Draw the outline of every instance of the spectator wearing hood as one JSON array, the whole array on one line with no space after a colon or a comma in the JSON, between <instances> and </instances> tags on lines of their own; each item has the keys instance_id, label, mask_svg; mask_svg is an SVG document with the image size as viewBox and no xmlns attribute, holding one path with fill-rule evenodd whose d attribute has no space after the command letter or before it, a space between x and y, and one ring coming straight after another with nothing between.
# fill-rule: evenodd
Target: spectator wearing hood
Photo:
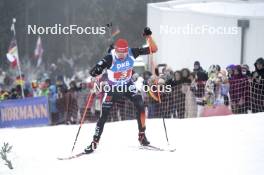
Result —
<instances>
[{"instance_id":1,"label":"spectator wearing hood","mask_svg":"<svg viewBox=\"0 0 264 175\"><path fill-rule=\"evenodd\" d=\"M232 112L236 114L246 114L249 106L247 105L249 100L248 98L249 96L249 87L248 78L244 75L242 73L242 69L240 65L236 65L233 70L233 75L229 81L230 85L230 96Z\"/></svg>"},{"instance_id":2,"label":"spectator wearing hood","mask_svg":"<svg viewBox=\"0 0 264 175\"><path fill-rule=\"evenodd\" d=\"M205 70L202 70L204 69L200 66L200 62L199 61L195 61L194 63L194 67L193 72L196 74L197 78L197 82L202 81L207 81L208 79L208 75Z\"/></svg>"},{"instance_id":3,"label":"spectator wearing hood","mask_svg":"<svg viewBox=\"0 0 264 175\"><path fill-rule=\"evenodd\" d=\"M242 75L246 76L247 78L251 78L251 73L249 69L249 66L247 64L243 64L241 65L242 71Z\"/></svg>"},{"instance_id":4,"label":"spectator wearing hood","mask_svg":"<svg viewBox=\"0 0 264 175\"><path fill-rule=\"evenodd\" d=\"M228 65L226 68L228 80L229 78L230 80L233 75L233 71L235 67L235 65L233 64Z\"/></svg>"},{"instance_id":5,"label":"spectator wearing hood","mask_svg":"<svg viewBox=\"0 0 264 175\"><path fill-rule=\"evenodd\" d=\"M206 71L200 66L200 62L199 61L195 61L194 63L194 67L193 72L194 72L196 76L197 90L196 92L195 90L195 96L200 98L204 96L205 94L205 89L204 91L206 82L208 79L208 75Z\"/></svg>"},{"instance_id":6,"label":"spectator wearing hood","mask_svg":"<svg viewBox=\"0 0 264 175\"><path fill-rule=\"evenodd\" d=\"M264 79L264 59L262 58L258 58L255 63L254 66L255 66L255 70L252 74L253 80L256 81L260 82L261 79Z\"/></svg>"},{"instance_id":7,"label":"spectator wearing hood","mask_svg":"<svg viewBox=\"0 0 264 175\"><path fill-rule=\"evenodd\" d=\"M255 66L255 70L252 74L253 83L252 84L252 88L251 93L252 91L252 100L251 98L252 106L252 112L254 113L259 112L263 112L264 110L264 59L262 58L258 58L255 63L254 66Z\"/></svg>"}]
</instances>

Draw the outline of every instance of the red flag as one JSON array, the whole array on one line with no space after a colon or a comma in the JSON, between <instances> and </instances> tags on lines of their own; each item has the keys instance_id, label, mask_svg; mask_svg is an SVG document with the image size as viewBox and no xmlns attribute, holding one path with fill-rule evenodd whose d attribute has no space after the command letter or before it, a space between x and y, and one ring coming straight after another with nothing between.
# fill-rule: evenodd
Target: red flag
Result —
<instances>
[{"instance_id":1,"label":"red flag","mask_svg":"<svg viewBox=\"0 0 264 175\"><path fill-rule=\"evenodd\" d=\"M17 66L18 54L17 43L15 38L14 37L11 41L11 42L8 49L8 53L6 54L7 58L11 63L12 68L15 68Z\"/></svg>"}]
</instances>

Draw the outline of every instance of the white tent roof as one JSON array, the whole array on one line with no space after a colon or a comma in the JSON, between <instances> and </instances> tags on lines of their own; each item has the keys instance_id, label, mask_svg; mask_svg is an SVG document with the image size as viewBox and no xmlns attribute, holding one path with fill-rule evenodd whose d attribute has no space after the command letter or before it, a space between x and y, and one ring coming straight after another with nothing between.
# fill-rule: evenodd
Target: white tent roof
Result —
<instances>
[{"instance_id":1,"label":"white tent roof","mask_svg":"<svg viewBox=\"0 0 264 175\"><path fill-rule=\"evenodd\" d=\"M161 3L155 3L151 4L153 7L158 8L161 10L170 11L188 11L200 13L210 14L214 15L229 16L250 17L260 18L264 18L264 2L256 1L203 1L190 1L186 0L188 1L172 1Z\"/></svg>"}]
</instances>

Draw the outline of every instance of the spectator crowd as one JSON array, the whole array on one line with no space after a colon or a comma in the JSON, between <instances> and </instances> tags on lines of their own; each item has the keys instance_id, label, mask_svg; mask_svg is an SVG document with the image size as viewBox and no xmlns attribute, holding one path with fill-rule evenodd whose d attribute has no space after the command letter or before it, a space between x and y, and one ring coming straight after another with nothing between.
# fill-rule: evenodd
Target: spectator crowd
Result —
<instances>
[{"instance_id":1,"label":"spectator crowd","mask_svg":"<svg viewBox=\"0 0 264 175\"><path fill-rule=\"evenodd\" d=\"M163 117L184 118L201 116L201 109L207 107L224 106L234 114L244 114L249 113L264 112L264 58L258 58L254 65L256 70L250 70L248 64L239 65L229 64L226 68L222 68L218 65L211 65L207 71L202 68L199 61L195 61L193 67L192 71L186 68L174 71L168 67L164 67L161 72L157 67L154 73L146 71L141 75L134 73L132 78L139 90L143 84L149 86L153 84L164 85L171 85L172 92L147 92L139 91L144 99L147 113L149 118L154 117ZM6 89L5 84L9 80L5 72L0 71L0 100L19 99L23 96L30 97L47 96L50 108L51 124L75 124L79 122L84 113L86 106L89 110L86 114L87 119L94 121L99 117L100 113L102 96L103 92L99 92L95 85L96 81L103 86L105 82L105 76L98 77L97 80L90 81L88 83L84 80L75 79L66 83L64 77L59 75L46 76L40 80L29 80L23 75L16 78L14 88ZM132 119L136 115L133 105L128 101L123 98L113 106L109 120L119 120ZM89 98L89 104L87 104Z\"/></svg>"}]
</instances>

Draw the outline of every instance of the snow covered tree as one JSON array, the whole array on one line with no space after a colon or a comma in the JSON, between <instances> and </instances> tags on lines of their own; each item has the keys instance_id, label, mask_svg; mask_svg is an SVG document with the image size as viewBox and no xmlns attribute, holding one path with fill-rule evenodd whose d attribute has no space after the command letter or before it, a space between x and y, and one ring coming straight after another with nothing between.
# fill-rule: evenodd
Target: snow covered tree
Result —
<instances>
[{"instance_id":1,"label":"snow covered tree","mask_svg":"<svg viewBox=\"0 0 264 175\"><path fill-rule=\"evenodd\" d=\"M13 147L8 144L10 143L4 143L4 144L1 149L0 153L1 157L5 162L5 166L6 164L10 169L14 169L13 168L12 164L10 160L8 160L7 155L7 153L10 153L12 148Z\"/></svg>"}]
</instances>

